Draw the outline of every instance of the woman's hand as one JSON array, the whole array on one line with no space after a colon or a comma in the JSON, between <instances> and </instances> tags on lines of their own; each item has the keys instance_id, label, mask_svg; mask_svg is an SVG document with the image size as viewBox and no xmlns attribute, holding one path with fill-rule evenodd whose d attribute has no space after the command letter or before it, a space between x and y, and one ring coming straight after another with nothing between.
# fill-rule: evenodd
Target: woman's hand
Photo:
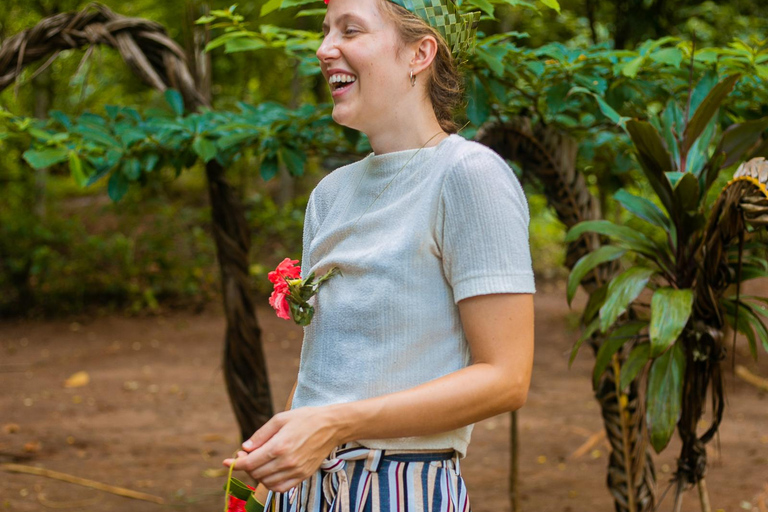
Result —
<instances>
[{"instance_id":1,"label":"woman's hand","mask_svg":"<svg viewBox=\"0 0 768 512\"><path fill-rule=\"evenodd\" d=\"M243 444L235 463L235 469L245 471L271 491L285 492L311 476L317 471L322 462L341 441L340 433L329 407L302 407L276 414L247 440ZM234 459L227 459L222 462L227 467L232 465Z\"/></svg>"}]
</instances>

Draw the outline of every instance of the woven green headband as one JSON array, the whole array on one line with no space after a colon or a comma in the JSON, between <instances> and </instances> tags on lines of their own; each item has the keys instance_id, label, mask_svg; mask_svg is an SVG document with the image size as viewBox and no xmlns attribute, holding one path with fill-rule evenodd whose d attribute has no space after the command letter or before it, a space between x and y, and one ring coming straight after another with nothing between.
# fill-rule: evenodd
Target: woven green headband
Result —
<instances>
[{"instance_id":1,"label":"woven green headband","mask_svg":"<svg viewBox=\"0 0 768 512\"><path fill-rule=\"evenodd\" d=\"M447 43L453 55L458 58L466 54L471 54L474 50L477 26L481 15L479 11L461 14L452 0L389 0L420 17L439 32ZM324 0L327 5L329 0Z\"/></svg>"}]
</instances>

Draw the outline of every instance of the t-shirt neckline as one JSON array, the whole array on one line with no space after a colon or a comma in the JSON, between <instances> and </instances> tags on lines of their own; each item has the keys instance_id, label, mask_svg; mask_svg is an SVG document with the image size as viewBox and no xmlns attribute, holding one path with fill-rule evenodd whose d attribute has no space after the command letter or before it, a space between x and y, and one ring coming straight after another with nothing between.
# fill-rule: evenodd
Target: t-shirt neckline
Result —
<instances>
[{"instance_id":1,"label":"t-shirt neckline","mask_svg":"<svg viewBox=\"0 0 768 512\"><path fill-rule=\"evenodd\" d=\"M439 148L447 141L455 136L459 136L456 134L450 134L446 137L437 144L436 145L422 148L413 148L402 150L395 151L379 154L372 151L368 156L372 159L381 159L387 157L396 157L400 155L410 154L417 151L421 151L422 152L435 150Z\"/></svg>"}]
</instances>

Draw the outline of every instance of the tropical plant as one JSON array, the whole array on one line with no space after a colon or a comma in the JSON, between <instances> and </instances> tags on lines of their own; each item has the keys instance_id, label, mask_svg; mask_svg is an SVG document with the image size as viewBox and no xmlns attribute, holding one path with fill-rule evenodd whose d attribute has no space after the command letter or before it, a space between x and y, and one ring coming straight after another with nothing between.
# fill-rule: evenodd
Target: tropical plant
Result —
<instances>
[{"instance_id":1,"label":"tropical plant","mask_svg":"<svg viewBox=\"0 0 768 512\"><path fill-rule=\"evenodd\" d=\"M761 137L768 126L768 117L738 122L716 135L725 116L717 114L740 77L732 74L715 85L698 105L692 104L694 88L690 87L685 108L672 98L661 113L645 121L629 120L626 124L643 175L652 189L653 201L621 189L613 196L631 215L627 225L604 220L583 221L569 230L565 241L575 241L585 233L597 233L611 241L579 259L569 277L567 294L570 303L582 278L598 265L621 259L627 268L592 292L582 317L587 330L573 346L571 362L583 341L596 332L608 336L598 351L593 374L593 385L597 388L609 366L615 370L620 395L647 369L645 411L651 444L658 453L666 447L676 427L683 443L674 480L676 484L675 511L680 511L684 489L697 483L705 490L706 445L717 432L724 410L723 381L721 363L726 354L723 332L727 324L746 335L752 355L757 358L757 338L768 351L768 332L762 319L768 312L759 302L766 299L739 296L740 285L744 280L768 275L768 262L760 252L768 248L768 243L752 225L764 225L768 167L760 158L741 168L736 177L712 202L708 193L722 169L733 166L746 156L759 157L768 147ZM700 437L696 430L703 413L708 389L712 397L712 423ZM706 492L701 492L703 510L708 510ZM730 294L731 286L737 287L735 296Z\"/></svg>"}]
</instances>

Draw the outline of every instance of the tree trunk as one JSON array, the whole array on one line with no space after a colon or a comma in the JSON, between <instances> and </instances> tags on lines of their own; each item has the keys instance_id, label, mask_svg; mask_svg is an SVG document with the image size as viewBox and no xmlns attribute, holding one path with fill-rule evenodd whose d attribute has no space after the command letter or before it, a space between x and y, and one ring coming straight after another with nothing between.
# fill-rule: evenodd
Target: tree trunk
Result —
<instances>
[{"instance_id":1,"label":"tree trunk","mask_svg":"<svg viewBox=\"0 0 768 512\"><path fill-rule=\"evenodd\" d=\"M224 374L227 388L243 439L247 439L273 415L273 409L265 359L261 342L261 332L255 316L249 273L250 232L241 206L233 190L224 179L224 168L213 159L205 166L208 180L215 240L221 273L222 292L227 323L224 348Z\"/></svg>"}]
</instances>

